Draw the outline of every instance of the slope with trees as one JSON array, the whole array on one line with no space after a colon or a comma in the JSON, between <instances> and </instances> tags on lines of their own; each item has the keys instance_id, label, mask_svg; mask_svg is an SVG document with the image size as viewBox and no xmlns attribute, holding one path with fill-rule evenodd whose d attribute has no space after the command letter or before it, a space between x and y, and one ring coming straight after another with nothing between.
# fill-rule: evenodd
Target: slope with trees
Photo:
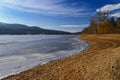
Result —
<instances>
[{"instance_id":1,"label":"slope with trees","mask_svg":"<svg viewBox=\"0 0 120 80\"><path fill-rule=\"evenodd\" d=\"M92 15L90 22L90 26L84 29L82 33L97 34L107 34L116 33L120 33L120 18L117 18L115 21L114 17L110 17L109 14L110 16L110 12L108 11L101 11L97 12L93 17Z\"/></svg>"}]
</instances>

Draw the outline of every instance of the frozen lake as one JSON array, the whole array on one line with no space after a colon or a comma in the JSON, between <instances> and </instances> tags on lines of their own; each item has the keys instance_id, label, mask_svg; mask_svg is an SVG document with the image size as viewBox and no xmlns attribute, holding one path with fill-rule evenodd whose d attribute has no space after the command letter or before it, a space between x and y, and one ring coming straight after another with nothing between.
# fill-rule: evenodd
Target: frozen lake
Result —
<instances>
[{"instance_id":1,"label":"frozen lake","mask_svg":"<svg viewBox=\"0 0 120 80\"><path fill-rule=\"evenodd\" d=\"M39 64L41 64L41 65L52 60L63 58L74 54L84 50L86 47L87 49L88 44L84 43L86 42L80 41L78 40L76 35L0 35L0 79L9 75L15 74L20 72L31 68Z\"/></svg>"}]
</instances>

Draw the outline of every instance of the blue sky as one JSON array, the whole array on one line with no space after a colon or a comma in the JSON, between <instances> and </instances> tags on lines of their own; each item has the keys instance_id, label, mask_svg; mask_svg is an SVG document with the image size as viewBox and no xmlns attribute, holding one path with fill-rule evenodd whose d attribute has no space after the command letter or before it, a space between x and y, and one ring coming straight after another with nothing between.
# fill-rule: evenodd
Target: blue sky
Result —
<instances>
[{"instance_id":1,"label":"blue sky","mask_svg":"<svg viewBox=\"0 0 120 80\"><path fill-rule=\"evenodd\" d=\"M74 32L81 31L83 28L88 26L89 24L90 17L95 14L96 11L103 10L109 10L112 12L111 16L118 17L120 17L120 0L0 0L0 22L11 23L17 23L24 24L32 26L37 26L48 29L62 30L67 31Z\"/></svg>"}]
</instances>

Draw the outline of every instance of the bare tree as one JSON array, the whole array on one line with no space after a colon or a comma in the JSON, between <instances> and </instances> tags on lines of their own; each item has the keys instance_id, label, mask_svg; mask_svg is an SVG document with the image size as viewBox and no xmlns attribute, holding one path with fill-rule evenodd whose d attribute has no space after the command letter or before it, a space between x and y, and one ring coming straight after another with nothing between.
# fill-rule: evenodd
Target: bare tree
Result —
<instances>
[{"instance_id":1,"label":"bare tree","mask_svg":"<svg viewBox=\"0 0 120 80\"><path fill-rule=\"evenodd\" d=\"M97 19L95 15L91 17L90 24L90 28L92 33L97 33Z\"/></svg>"},{"instance_id":2,"label":"bare tree","mask_svg":"<svg viewBox=\"0 0 120 80\"><path fill-rule=\"evenodd\" d=\"M104 11L100 11L96 12L96 14L95 15L91 17L90 24L90 26L86 29L85 29L87 33L88 30L88 33L93 33L91 34L98 33L98 30L97 25L98 25L104 22L105 21L106 21L110 14L110 11L106 11L108 10Z\"/></svg>"},{"instance_id":3,"label":"bare tree","mask_svg":"<svg viewBox=\"0 0 120 80\"><path fill-rule=\"evenodd\" d=\"M91 33L97 33L97 24L99 24L105 21L108 17L110 13L109 11L98 11L95 15L91 17L90 24L90 29Z\"/></svg>"},{"instance_id":4,"label":"bare tree","mask_svg":"<svg viewBox=\"0 0 120 80\"><path fill-rule=\"evenodd\" d=\"M110 15L110 11L106 10L107 11L98 11L95 16L96 16L96 19L97 23L101 23L105 21L108 17Z\"/></svg>"}]
</instances>

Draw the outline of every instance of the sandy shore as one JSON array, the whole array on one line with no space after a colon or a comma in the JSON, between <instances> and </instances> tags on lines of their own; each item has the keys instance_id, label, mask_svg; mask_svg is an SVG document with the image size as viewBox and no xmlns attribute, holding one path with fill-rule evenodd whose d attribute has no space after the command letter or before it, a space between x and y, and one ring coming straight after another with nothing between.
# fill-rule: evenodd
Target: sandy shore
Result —
<instances>
[{"instance_id":1,"label":"sandy shore","mask_svg":"<svg viewBox=\"0 0 120 80\"><path fill-rule=\"evenodd\" d=\"M41 66L38 66L34 68L27 71L21 72L20 74L13 76L11 76L3 80L120 80L120 34L110 34L108 35L82 35L80 38L86 41L90 44L90 48L83 52L81 53L83 54L77 54L73 56L67 58L54 61L48 63Z\"/></svg>"}]
</instances>

